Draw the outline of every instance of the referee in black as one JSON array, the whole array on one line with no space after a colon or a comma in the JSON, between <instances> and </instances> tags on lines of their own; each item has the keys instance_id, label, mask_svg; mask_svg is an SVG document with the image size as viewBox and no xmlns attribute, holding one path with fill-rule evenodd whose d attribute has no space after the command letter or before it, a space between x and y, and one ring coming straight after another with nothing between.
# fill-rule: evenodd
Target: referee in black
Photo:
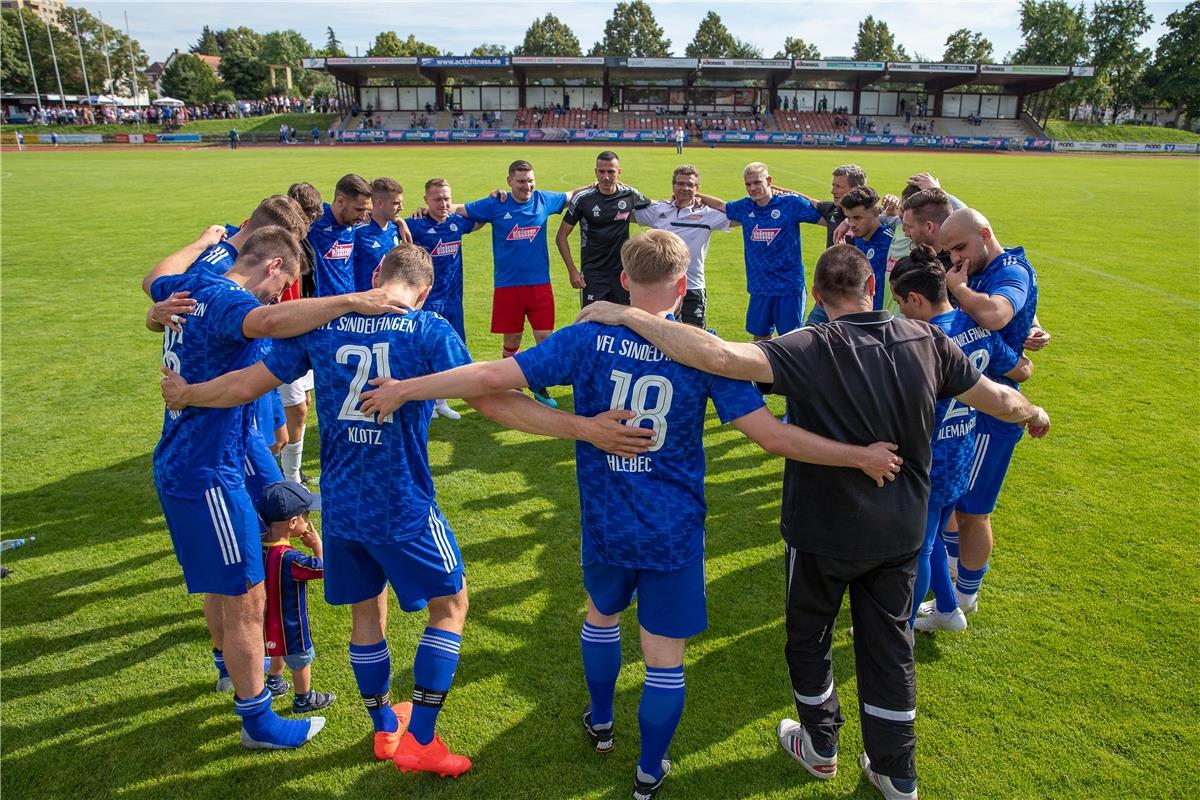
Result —
<instances>
[{"instance_id":1,"label":"referee in black","mask_svg":"<svg viewBox=\"0 0 1200 800\"><path fill-rule=\"evenodd\" d=\"M595 167L596 185L575 193L556 234L556 245L567 268L571 286L580 290L581 308L596 301L607 301L629 305L629 293L620 283L621 264L620 255L621 247L629 238L630 225L634 220L634 212L648 207L651 203L640 191L619 181L621 170L618 157L614 152L605 150L597 156ZM576 268L568 237L577 225L581 228L580 256L582 263L582 272Z\"/></svg>"},{"instance_id":2,"label":"referee in black","mask_svg":"<svg viewBox=\"0 0 1200 800\"><path fill-rule=\"evenodd\" d=\"M768 342L728 343L707 332L651 316L636 309L597 303L581 312L580 319L627 326L651 342L671 359L715 374L757 382L762 391L786 396L789 423L846 443L864 445L879 441L896 443L904 463L895 480L879 488L856 470L785 462L780 530L786 545L786 656L800 721L783 720L778 731L781 745L816 777L829 780L836 773L838 732L843 722L832 672L832 633L843 596L849 588L865 755L859 761L871 782L890 800L916 798L915 741L916 691L911 633L908 627L917 555L924 536L935 400L952 397L1004 421L1024 423L1035 438L1049 430L1049 417L1016 391L986 379L941 331L919 321L896 318L886 311L872 311L874 277L868 260L854 246L838 245L825 251L816 264L813 296L824 304L832 323L802 328Z\"/></svg>"}]
</instances>

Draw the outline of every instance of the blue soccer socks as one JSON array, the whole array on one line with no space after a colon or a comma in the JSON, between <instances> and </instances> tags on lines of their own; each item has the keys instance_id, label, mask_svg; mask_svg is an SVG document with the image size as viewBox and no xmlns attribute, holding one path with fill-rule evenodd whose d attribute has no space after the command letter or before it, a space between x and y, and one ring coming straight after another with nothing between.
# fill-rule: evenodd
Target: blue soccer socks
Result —
<instances>
[{"instance_id":1,"label":"blue soccer socks","mask_svg":"<svg viewBox=\"0 0 1200 800\"><path fill-rule=\"evenodd\" d=\"M430 627L426 627L417 647L414 663L413 711L408 729L420 745L427 745L433 740L435 723L452 683L459 659L461 635Z\"/></svg>"},{"instance_id":2,"label":"blue soccer socks","mask_svg":"<svg viewBox=\"0 0 1200 800\"><path fill-rule=\"evenodd\" d=\"M613 707L615 688L622 661L620 631L619 625L608 627L598 627L585 622L581 634L581 649L585 677L591 700L591 725L595 728L604 728L612 724L614 715Z\"/></svg>"},{"instance_id":3,"label":"blue soccer socks","mask_svg":"<svg viewBox=\"0 0 1200 800\"><path fill-rule=\"evenodd\" d=\"M685 700L685 688L683 665L669 668L656 668L647 666L645 682L638 713L641 736L641 752L637 769L654 780L662 776L662 763L683 711Z\"/></svg>"},{"instance_id":4,"label":"blue soccer socks","mask_svg":"<svg viewBox=\"0 0 1200 800\"><path fill-rule=\"evenodd\" d=\"M370 716L376 732L392 733L398 729L398 722L390 702L389 689L391 668L390 653L386 639L370 645L349 644L349 657L359 691Z\"/></svg>"},{"instance_id":5,"label":"blue soccer socks","mask_svg":"<svg viewBox=\"0 0 1200 800\"><path fill-rule=\"evenodd\" d=\"M324 718L318 717L300 720L292 720L279 717L271 708L272 694L266 688L256 697L244 700L235 697L235 711L242 719L242 745L252 749L288 749L300 746L316 735L324 725Z\"/></svg>"},{"instance_id":6,"label":"blue soccer socks","mask_svg":"<svg viewBox=\"0 0 1200 800\"><path fill-rule=\"evenodd\" d=\"M968 569L960 562L958 568L958 575L956 585L956 589L961 595L972 596L978 593L984 576L987 572L989 568L989 564L985 563L983 567L977 570Z\"/></svg>"},{"instance_id":7,"label":"blue soccer socks","mask_svg":"<svg viewBox=\"0 0 1200 800\"><path fill-rule=\"evenodd\" d=\"M212 650L214 666L218 672L219 679L225 679L230 677L225 664L222 650L214 647Z\"/></svg>"}]
</instances>

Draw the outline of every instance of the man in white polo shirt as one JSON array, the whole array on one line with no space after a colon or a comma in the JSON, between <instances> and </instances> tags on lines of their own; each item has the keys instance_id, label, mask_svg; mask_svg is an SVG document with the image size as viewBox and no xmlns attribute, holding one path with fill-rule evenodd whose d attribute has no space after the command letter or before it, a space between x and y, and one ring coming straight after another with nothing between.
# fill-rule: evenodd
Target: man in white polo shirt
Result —
<instances>
[{"instance_id":1,"label":"man in white polo shirt","mask_svg":"<svg viewBox=\"0 0 1200 800\"><path fill-rule=\"evenodd\" d=\"M687 270L687 290L677 317L680 321L702 328L706 327L706 314L707 304L704 268L711 233L715 231L728 232L732 224L725 214L701 203L698 198L700 179L698 171L692 165L681 165L674 170L672 182L672 199L655 202L646 208L635 211L635 219L640 225L669 231L679 236L688 248L690 259Z\"/></svg>"}]
</instances>

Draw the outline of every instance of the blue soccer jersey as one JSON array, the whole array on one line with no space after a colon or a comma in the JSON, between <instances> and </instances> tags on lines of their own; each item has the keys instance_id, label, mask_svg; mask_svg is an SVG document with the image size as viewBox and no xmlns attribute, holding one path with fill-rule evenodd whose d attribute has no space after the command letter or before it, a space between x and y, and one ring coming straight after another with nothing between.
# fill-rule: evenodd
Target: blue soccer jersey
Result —
<instances>
[{"instance_id":1,"label":"blue soccer jersey","mask_svg":"<svg viewBox=\"0 0 1200 800\"><path fill-rule=\"evenodd\" d=\"M774 296L785 296L798 294L804 290L805 276L802 259L799 226L801 222L818 223L823 219L814 206L801 196L776 194L763 207L748 197L726 204L726 214L729 220L741 223L744 241L744 255L748 291L751 295Z\"/></svg>"},{"instance_id":2,"label":"blue soccer jersey","mask_svg":"<svg viewBox=\"0 0 1200 800\"><path fill-rule=\"evenodd\" d=\"M456 214L451 214L441 222L437 222L431 217L423 217L409 220L408 224L414 243L430 253L434 266L434 284L426 302L430 304L443 303L461 305L463 298L463 263L461 249L461 238L474 230L475 222Z\"/></svg>"},{"instance_id":3,"label":"blue soccer jersey","mask_svg":"<svg viewBox=\"0 0 1200 800\"><path fill-rule=\"evenodd\" d=\"M638 413L628 424L655 429L658 438L651 450L635 458L623 458L607 454L585 442L576 443L576 461L582 516L582 562L585 566L596 561L620 567L659 570L675 570L703 558L706 506L704 494L705 460L702 439L707 403L711 396L722 423L739 418L765 405L761 394L748 383L721 378L674 362L638 335L625 328L583 323L562 328L537 346L514 356L530 386L572 385L577 414L591 416L608 410L625 409Z\"/></svg>"},{"instance_id":4,"label":"blue soccer jersey","mask_svg":"<svg viewBox=\"0 0 1200 800\"><path fill-rule=\"evenodd\" d=\"M1022 247L1007 248L982 271L969 279L969 287L976 292L1004 297L1012 306L1015 312L1012 318L998 333L1007 345L1018 354L1023 353L1023 346L1036 315L1038 296L1037 274L1026 258ZM1007 379L998 379L1004 384L1015 388L1017 384Z\"/></svg>"},{"instance_id":5,"label":"blue soccer jersey","mask_svg":"<svg viewBox=\"0 0 1200 800\"><path fill-rule=\"evenodd\" d=\"M315 296L321 297L349 293L355 291L353 263L352 259L356 234L354 225L343 225L337 221L330 206L326 202L323 215L310 227L307 238L315 253L314 275L315 285Z\"/></svg>"},{"instance_id":6,"label":"blue soccer jersey","mask_svg":"<svg viewBox=\"0 0 1200 800\"><path fill-rule=\"evenodd\" d=\"M226 240L209 247L189 266L189 270L201 270L210 272L217 275L224 275L234 264L238 255L237 249Z\"/></svg>"},{"instance_id":7,"label":"blue soccer jersey","mask_svg":"<svg viewBox=\"0 0 1200 800\"><path fill-rule=\"evenodd\" d=\"M395 222L388 220L386 227L380 227L372 217L366 224L354 228L354 247L352 259L353 265L355 291L365 291L372 288L372 276L383 257L400 242L399 230Z\"/></svg>"},{"instance_id":8,"label":"blue soccer jersey","mask_svg":"<svg viewBox=\"0 0 1200 800\"><path fill-rule=\"evenodd\" d=\"M931 483L930 507L944 507L956 501L967 490L974 451L977 415L974 409L952 398L936 402L935 410L936 428L932 438ZM941 329L965 353L976 368L994 379L1012 370L1019 362L1019 355L1006 344L998 334L977 325L971 317L960 310L954 310L930 319L930 324Z\"/></svg>"},{"instance_id":9,"label":"blue soccer jersey","mask_svg":"<svg viewBox=\"0 0 1200 800\"><path fill-rule=\"evenodd\" d=\"M413 378L471 363L466 348L444 319L430 312L412 311L405 315L393 314L377 316L346 315L300 337L276 341L264 364L281 382L293 382L312 368L320 427L322 474L322 523L326 535L371 544L382 544L413 540L428 528L435 494L427 456L427 438L432 402L409 402L381 421L360 411L360 393L370 388L367 382L373 377Z\"/></svg>"},{"instance_id":10,"label":"blue soccer jersey","mask_svg":"<svg viewBox=\"0 0 1200 800\"><path fill-rule=\"evenodd\" d=\"M465 205L468 220L492 223L492 233L495 287L539 285L550 282L546 227L549 216L560 213L567 205L567 194L536 190L525 203L518 203L510 193L503 204L491 196Z\"/></svg>"},{"instance_id":11,"label":"blue soccer jersey","mask_svg":"<svg viewBox=\"0 0 1200 800\"><path fill-rule=\"evenodd\" d=\"M243 322L248 313L262 305L252 294L228 279L205 271L197 271L161 277L151 285L151 297L157 302L178 291L188 291L197 304L181 334L167 329L164 333L163 363L182 375L189 383L208 381L229 371L248 366L256 360L259 349L257 342L243 336ZM162 436L153 455L155 483L163 493L184 497L200 496L208 488L219 483L228 489L244 486L243 472L249 419L243 408L188 408L179 411L165 411Z\"/></svg>"},{"instance_id":12,"label":"blue soccer jersey","mask_svg":"<svg viewBox=\"0 0 1200 800\"><path fill-rule=\"evenodd\" d=\"M888 253L895 234L895 228L894 224L880 224L875 233L868 239L853 237L853 245L862 252L870 262L875 279L875 292L873 302L873 310L881 310L884 306L884 302L887 291Z\"/></svg>"}]
</instances>

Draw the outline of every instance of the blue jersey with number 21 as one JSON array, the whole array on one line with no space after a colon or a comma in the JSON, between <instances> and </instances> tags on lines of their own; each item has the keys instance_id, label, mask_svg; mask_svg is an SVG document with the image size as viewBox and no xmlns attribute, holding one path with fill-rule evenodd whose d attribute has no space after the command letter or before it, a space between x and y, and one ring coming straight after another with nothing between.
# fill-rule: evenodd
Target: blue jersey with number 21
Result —
<instances>
[{"instance_id":1,"label":"blue jersey with number 21","mask_svg":"<svg viewBox=\"0 0 1200 800\"><path fill-rule=\"evenodd\" d=\"M638 416L625 423L654 429L657 439L651 450L633 459L608 455L587 442L576 443L576 459L582 518L582 564L598 562L623 567L659 570L675 570L703 558L706 505L704 495L705 459L701 437L710 396L722 423L737 419L765 405L762 396L751 384L714 376L672 361L637 334L625 328L583 323L560 329L536 347L518 353L515 358L530 386L573 385L576 414L589 416L615 409L633 410Z\"/></svg>"},{"instance_id":2,"label":"blue jersey with number 21","mask_svg":"<svg viewBox=\"0 0 1200 800\"><path fill-rule=\"evenodd\" d=\"M390 377L400 380L447 370L471 362L465 347L446 320L431 312L411 311L404 315L390 314L377 316L345 315L303 336L277 341L263 364L281 382L293 382L312 368L320 423L322 474L322 525L325 535L366 543L384 544L411 540L427 529L435 495L426 449L431 402L408 402L383 420L363 413L359 397L373 377Z\"/></svg>"}]
</instances>

